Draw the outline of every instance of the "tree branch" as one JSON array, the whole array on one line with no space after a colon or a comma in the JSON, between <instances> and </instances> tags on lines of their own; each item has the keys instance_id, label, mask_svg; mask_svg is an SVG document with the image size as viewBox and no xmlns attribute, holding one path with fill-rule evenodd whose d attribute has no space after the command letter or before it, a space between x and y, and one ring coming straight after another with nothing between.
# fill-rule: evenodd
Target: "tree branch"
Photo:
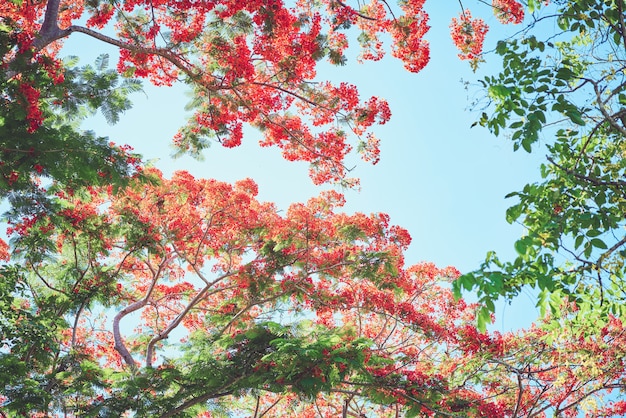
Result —
<instances>
[{"instance_id":1,"label":"tree branch","mask_svg":"<svg viewBox=\"0 0 626 418\"><path fill-rule=\"evenodd\" d=\"M604 181L600 180L577 173L570 169L568 169L557 163L552 158L548 156L546 157L549 162L564 172L577 178L593 184L597 186L612 186L620 188L626 187L626 181Z\"/></svg>"},{"instance_id":2,"label":"tree branch","mask_svg":"<svg viewBox=\"0 0 626 418\"><path fill-rule=\"evenodd\" d=\"M197 81L200 77L200 73L196 73L178 56L170 50L165 48L151 47L147 47L139 45L130 44L120 40L103 34L94 30L82 26L72 25L63 32L66 32L65 36L69 36L73 32L79 32L104 42L135 53L159 56L166 59L188 76L190 78ZM208 89L212 87L204 83L201 84Z\"/></svg>"},{"instance_id":3,"label":"tree branch","mask_svg":"<svg viewBox=\"0 0 626 418\"><path fill-rule=\"evenodd\" d=\"M114 317L112 326L113 328L114 342L114 348L122 357L124 361L131 369L135 370L137 366L132 356L126 347L120 331L120 326L119 326L121 319L127 315L144 307L148 302L153 290L164 267L173 257L168 257L161 262L157 271L153 275L152 282L144 298L132 303L124 308Z\"/></svg>"},{"instance_id":4,"label":"tree branch","mask_svg":"<svg viewBox=\"0 0 626 418\"><path fill-rule=\"evenodd\" d=\"M41 50L51 43L66 36L65 31L62 31L58 26L58 15L60 3L60 0L48 0L48 1L44 18L38 37L34 41L32 47L37 51Z\"/></svg>"},{"instance_id":5,"label":"tree branch","mask_svg":"<svg viewBox=\"0 0 626 418\"><path fill-rule=\"evenodd\" d=\"M359 12L358 12L353 8L345 4L345 3L340 0L335 0L339 5L347 9L349 9L357 16L364 19L373 21L377 21L377 19L369 16L367 16Z\"/></svg>"},{"instance_id":6,"label":"tree branch","mask_svg":"<svg viewBox=\"0 0 626 418\"><path fill-rule=\"evenodd\" d=\"M598 105L598 109L607 122L617 131L623 136L626 136L626 128L620 126L614 118L609 114L604 105L606 103L602 99L602 92L599 87L597 82L587 79L582 79L589 82L593 85Z\"/></svg>"}]
</instances>

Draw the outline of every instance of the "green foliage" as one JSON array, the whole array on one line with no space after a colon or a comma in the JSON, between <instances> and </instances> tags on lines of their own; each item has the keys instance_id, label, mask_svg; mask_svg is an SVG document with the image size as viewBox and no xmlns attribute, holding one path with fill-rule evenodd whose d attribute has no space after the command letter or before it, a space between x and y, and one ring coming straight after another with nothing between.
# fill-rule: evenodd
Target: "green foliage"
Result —
<instances>
[{"instance_id":1,"label":"green foliage","mask_svg":"<svg viewBox=\"0 0 626 418\"><path fill-rule=\"evenodd\" d=\"M51 310L43 313L37 313L33 307L27 284L19 268L15 266L1 266L0 271L0 320L0 328L2 339L2 343L12 347L11 356L22 359L26 358L35 363L46 365L50 361L51 353L45 348L53 346L57 329L64 326L64 320ZM5 375L10 379L16 376Z\"/></svg>"},{"instance_id":2,"label":"green foliage","mask_svg":"<svg viewBox=\"0 0 626 418\"><path fill-rule=\"evenodd\" d=\"M286 326L274 322L260 323L237 335L225 335L218 339L207 338L206 334L195 333L184 348L185 356L175 361L168 361L159 367L143 369L136 374L117 373L111 376L111 393L100 401L85 408L86 416L112 416L131 409L140 417L161 416L194 417L198 412L206 410L208 400L211 410L219 410L219 398L229 395L238 396L257 390L280 392L292 391L308 399L337 385L346 375L362 367L365 351L371 343L364 339L354 339L347 343L344 339L347 333L328 330L306 321L298 325ZM231 411L235 407L231 397Z\"/></svg>"},{"instance_id":3,"label":"green foliage","mask_svg":"<svg viewBox=\"0 0 626 418\"><path fill-rule=\"evenodd\" d=\"M60 63L43 56L33 63L28 52L13 60L0 73L0 200L8 200L10 207L5 216L11 227L25 221L38 226L29 237L16 232L13 244L30 251L13 254L24 261L22 269L15 264L0 267L0 345L8 349L0 351L0 384L4 389L2 411L10 416L30 416L35 413L64 410L83 411L109 385L105 380L106 369L87 356L63 349L61 334L71 327L66 321L69 313L87 309L95 302L108 306L110 297L116 293L115 274L102 265L85 265L89 256L80 251L107 253L100 235L107 232L98 217L87 217L80 225L84 233L73 238L82 242L67 264L41 264L55 244L50 237L54 228L75 230L77 220L69 218L55 193L87 193L92 186L111 186L113 191L127 185L132 178L142 177L139 156L130 152L130 148L117 146L92 132L79 129L81 119L99 110L110 123L117 122L120 114L131 107L130 94L141 90L141 85L135 80L122 80L116 71L108 68L108 56L98 57L94 66L77 67L77 58ZM4 57L15 48L16 37L10 36L11 21L3 20L0 30L0 56ZM97 282L100 286L80 287L75 284ZM40 274L47 278L42 281L30 280ZM100 416L115 416L105 413Z\"/></svg>"},{"instance_id":4,"label":"green foliage","mask_svg":"<svg viewBox=\"0 0 626 418\"><path fill-rule=\"evenodd\" d=\"M564 298L599 313L595 326L600 326L609 314L624 317L626 294L624 288L626 237L623 232L626 225L626 196L624 192L626 169L626 118L624 89L626 82L623 72L625 26L615 2L586 0L578 2L564 2L556 4L556 20L562 33L540 40L538 36L545 36L537 22L536 32L531 27L523 38L501 41L495 51L503 60L503 69L498 75L485 78L482 82L491 103L478 122L497 135L506 133L516 150L521 148L529 152L538 149L547 152L547 161L541 168L542 180L507 196L518 201L506 211L508 222L520 222L527 231L514 245L517 255L513 261L502 261L490 253L479 270L462 276L454 285L455 294L475 289L487 312L493 312L495 300L501 297L513 298L529 285L539 293L538 304L542 310L558 314ZM479 318L481 327L488 321L486 315ZM588 321L582 313L576 320Z\"/></svg>"},{"instance_id":5,"label":"green foliage","mask_svg":"<svg viewBox=\"0 0 626 418\"><path fill-rule=\"evenodd\" d=\"M76 67L76 59L66 62L63 71L64 77L59 78L43 66L56 66L51 60L43 65L30 65L18 60L0 74L0 186L0 199L8 199L12 209L9 220L21 215L49 214L53 209L52 204L41 185L47 186L51 181L70 189L90 185L113 185L116 189L126 184L131 177L139 175L139 156L131 153L129 148L116 146L106 138L97 136L94 132L79 130L78 125L81 119L99 109L110 123L117 122L120 114L132 106L127 95L141 90L140 82L133 80L121 80L117 72L108 68L108 57L104 55L96 60L95 66ZM22 89L26 84L39 91L39 116L28 115L26 111L28 100ZM0 30L0 45L6 40L8 47L0 52L6 54L11 50L8 35ZM31 129L31 123L41 124L37 129ZM39 122L29 122L35 116ZM19 78L13 76L12 72L20 74Z\"/></svg>"},{"instance_id":6,"label":"green foliage","mask_svg":"<svg viewBox=\"0 0 626 418\"><path fill-rule=\"evenodd\" d=\"M0 353L0 385L4 388L3 395L7 397L3 404L3 411L21 416L29 416L31 411L47 411L51 403L62 401L67 397L93 395L95 388L102 383L97 377L100 372L98 366L73 355L62 355L58 352L59 334L67 325L59 310L63 305L52 299L34 302L27 281L18 267L12 266L3 266L0 271L0 343L12 350Z\"/></svg>"},{"instance_id":7,"label":"green foliage","mask_svg":"<svg viewBox=\"0 0 626 418\"><path fill-rule=\"evenodd\" d=\"M132 104L129 98L130 94L143 91L140 80L126 78L122 79L118 72L114 69L109 68L109 58L107 54L103 54L96 59L93 68L90 64L82 67L75 67L78 62L78 57L66 57L65 78L65 84L64 88L67 93L59 106L55 106L53 110L62 118L71 115L66 119L70 122L80 116L100 111L108 123L114 124L119 121L120 114L131 108Z\"/></svg>"}]
</instances>

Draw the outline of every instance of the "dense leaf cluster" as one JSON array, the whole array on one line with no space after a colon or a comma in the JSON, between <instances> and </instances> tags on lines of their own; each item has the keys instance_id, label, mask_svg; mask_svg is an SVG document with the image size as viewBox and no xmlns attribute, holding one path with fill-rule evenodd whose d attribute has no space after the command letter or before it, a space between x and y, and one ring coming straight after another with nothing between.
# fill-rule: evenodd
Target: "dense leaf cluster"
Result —
<instances>
[{"instance_id":1,"label":"dense leaf cluster","mask_svg":"<svg viewBox=\"0 0 626 418\"><path fill-rule=\"evenodd\" d=\"M507 134L516 149L546 153L546 161L541 168L541 180L507 196L518 200L507 212L508 222L518 222L526 228L526 234L514 244L518 255L514 261L502 261L494 254L489 254L481 269L460 278L455 285L457 289L476 289L486 306L483 316L494 309L493 301L502 296L515 297L528 285L539 290L538 305L555 313L561 309L564 298L578 305L580 321L605 323L611 314L623 319L626 296L624 285L626 246L625 226L626 124L626 81L624 77L626 28L623 17L625 6L622 1L563 1L548 9L531 24L520 38L501 41L495 51L503 60L503 72L482 80L492 104L478 122L496 134ZM558 26L559 33L545 33L545 22Z\"/></svg>"},{"instance_id":2,"label":"dense leaf cluster","mask_svg":"<svg viewBox=\"0 0 626 418\"><path fill-rule=\"evenodd\" d=\"M34 62L27 53L12 61L0 74L0 193L0 199L8 198L13 210L11 218L23 215L37 216L50 211L50 201L46 196L45 191L52 181L70 189L93 185L110 184L119 187L127 183L130 178L139 174L139 157L128 148L115 146L110 140L79 128L80 120L99 110L110 123L117 122L120 114L132 106L128 95L141 89L139 82L131 79L122 79L116 71L108 68L108 56L102 55L93 66L89 65L78 67L76 57L62 64L44 55ZM0 25L0 56L6 56L17 48L17 42L6 22Z\"/></svg>"}]
</instances>

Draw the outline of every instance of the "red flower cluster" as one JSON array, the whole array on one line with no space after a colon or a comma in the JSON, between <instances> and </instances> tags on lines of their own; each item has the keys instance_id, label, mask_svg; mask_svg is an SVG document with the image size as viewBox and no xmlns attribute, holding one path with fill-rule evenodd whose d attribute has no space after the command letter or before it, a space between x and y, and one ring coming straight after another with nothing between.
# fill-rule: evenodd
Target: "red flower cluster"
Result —
<instances>
[{"instance_id":1,"label":"red flower cluster","mask_svg":"<svg viewBox=\"0 0 626 418\"><path fill-rule=\"evenodd\" d=\"M26 111L27 112L26 119L29 125L27 130L30 134L34 132L43 124L43 115L39 107L39 102L40 92L31 85L25 82L20 85L20 90Z\"/></svg>"},{"instance_id":2,"label":"red flower cluster","mask_svg":"<svg viewBox=\"0 0 626 418\"><path fill-rule=\"evenodd\" d=\"M522 22L524 18L524 10L522 5L518 2L514 0L493 0L492 5L495 15L502 23L507 24L509 23L518 24Z\"/></svg>"},{"instance_id":3,"label":"red flower cluster","mask_svg":"<svg viewBox=\"0 0 626 418\"><path fill-rule=\"evenodd\" d=\"M6 242L2 239L0 237L0 260L7 261L9 261L10 258L9 247Z\"/></svg>"},{"instance_id":4,"label":"red flower cluster","mask_svg":"<svg viewBox=\"0 0 626 418\"><path fill-rule=\"evenodd\" d=\"M395 20L395 24L391 27L390 31L394 40L394 46L391 54L403 61L405 67L408 71L416 73L420 71L429 63L430 53L429 43L423 39L430 27L428 24L428 16L422 8L425 0L410 0L405 2L401 6L405 14L402 18Z\"/></svg>"},{"instance_id":5,"label":"red flower cluster","mask_svg":"<svg viewBox=\"0 0 626 418\"><path fill-rule=\"evenodd\" d=\"M459 58L463 60L469 60L478 62L482 53L484 39L489 27L479 18L473 19L470 12L466 10L461 14L459 19L453 18L450 26L452 39L454 43L460 51Z\"/></svg>"},{"instance_id":6,"label":"red flower cluster","mask_svg":"<svg viewBox=\"0 0 626 418\"><path fill-rule=\"evenodd\" d=\"M58 60L58 59L43 55L37 56L37 62L46 72L52 81L54 85L60 84L65 80L64 75L64 70L62 61Z\"/></svg>"}]
</instances>

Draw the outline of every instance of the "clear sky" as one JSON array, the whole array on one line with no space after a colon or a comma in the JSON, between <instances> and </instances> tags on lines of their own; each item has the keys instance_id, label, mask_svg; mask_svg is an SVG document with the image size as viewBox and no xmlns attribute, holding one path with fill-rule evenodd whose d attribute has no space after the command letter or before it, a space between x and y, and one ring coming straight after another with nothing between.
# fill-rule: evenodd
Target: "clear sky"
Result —
<instances>
[{"instance_id":1,"label":"clear sky","mask_svg":"<svg viewBox=\"0 0 626 418\"><path fill-rule=\"evenodd\" d=\"M361 191L346 191L347 212L386 212L393 222L406 228L414 239L405 259L409 264L430 260L442 267L452 264L464 273L477 268L488 250L496 250L505 260L514 256L513 243L523 232L520 226L505 223L505 210L512 203L504 199L505 195L538 178L542 154L512 153L512 144L504 138L496 138L483 128L470 126L479 116L478 110L471 110L471 102L483 95L475 81L497 71L497 57L490 55L475 75L467 63L459 60L449 34L449 20L460 12L459 2L451 0L428 0L425 7L430 16L431 29L427 36L431 46L431 62L420 74L405 72L401 62L388 55L382 62L358 64L352 58L345 67L321 66L318 78L357 84L364 99L374 95L388 99L393 116L388 124L374 131L381 140L381 162L375 166L355 159L356 167L352 174L361 179ZM251 177L259 184L260 199L274 202L283 209L292 202L305 200L332 186L315 187L308 177L306 164L283 161L278 149L258 147L260 134L253 130L246 131L242 147L226 149L216 144L206 151L204 162L186 158L172 159L171 139L185 119L184 107L188 99L184 87L156 88L146 83L145 92L133 95L134 107L124 115L118 125L108 126L100 116L86 120L83 126L119 144L130 144L148 160L154 159L156 167L168 174L176 170L186 169L196 176L228 181ZM527 324L538 315L531 297L525 294L516 304L498 307L496 329L507 330ZM66 43L62 53L80 56L82 64L92 63L96 56L105 52L110 54L114 66L116 50L76 32ZM486 41L486 50L492 49L500 35L514 33L520 27L504 27L498 23L488 6L474 1L463 5L471 9L474 16L482 16L491 28ZM467 88L460 80L469 82Z\"/></svg>"}]
</instances>

